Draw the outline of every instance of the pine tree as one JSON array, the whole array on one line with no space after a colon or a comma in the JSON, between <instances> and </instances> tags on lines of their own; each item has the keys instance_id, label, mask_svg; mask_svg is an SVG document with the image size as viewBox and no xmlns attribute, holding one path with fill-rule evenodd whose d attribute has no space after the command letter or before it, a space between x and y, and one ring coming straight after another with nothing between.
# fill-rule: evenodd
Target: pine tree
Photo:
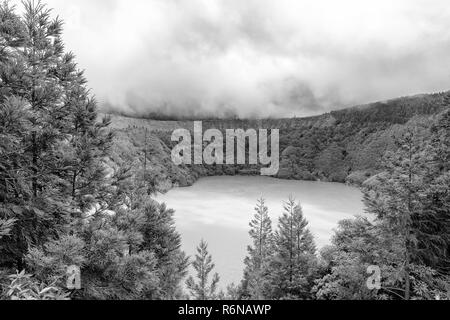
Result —
<instances>
[{"instance_id":1,"label":"pine tree","mask_svg":"<svg viewBox=\"0 0 450 320\"><path fill-rule=\"evenodd\" d=\"M161 293L161 298L170 299L175 299L181 290L180 285L182 279L186 276L188 265L188 259L185 254L181 249L181 236L176 230L173 217L174 211L167 208L165 204L159 204L153 201L147 201L140 210L141 218L140 224L137 228L143 237L143 241L140 245L142 249L152 250L157 260L157 265L160 275L160 281L159 286Z\"/></svg>"},{"instance_id":2,"label":"pine tree","mask_svg":"<svg viewBox=\"0 0 450 320\"><path fill-rule=\"evenodd\" d=\"M109 148L113 137L108 127L109 119L98 121L97 104L87 87L83 72L79 71L73 54L64 52L62 37L62 23L58 18L52 21L49 9L39 1L24 2L24 13L22 18L15 14L15 8L0 2L0 119L0 238L0 268L34 271L34 279L40 283L52 283L63 287L67 267L73 264L81 268L83 288L72 298L99 299L175 299L182 297L181 282L185 276L189 261L181 250L181 239L174 226L173 211L148 199L140 186L135 187L132 169L119 165L111 165ZM107 161L112 168L112 174L107 174Z\"/></svg>"},{"instance_id":3,"label":"pine tree","mask_svg":"<svg viewBox=\"0 0 450 320\"><path fill-rule=\"evenodd\" d=\"M375 214L383 234L393 235L400 241L398 261L394 263L402 267L402 292L405 300L411 299L414 288L412 274L417 267L425 264L431 267L428 262L439 255L439 248L445 248L445 239L449 237L441 228L440 223L443 222L444 231L448 224L444 221L440 221L435 213L431 211L428 202L430 192L437 191L430 186L429 178L430 169L426 154L422 148L426 140L420 127L416 126L412 128L406 128L404 133L395 139L397 152L387 152L384 161L385 173L378 178L378 182L374 188L365 191L365 202L369 212ZM439 204L438 211L445 209Z\"/></svg>"},{"instance_id":4,"label":"pine tree","mask_svg":"<svg viewBox=\"0 0 450 320\"><path fill-rule=\"evenodd\" d=\"M450 183L450 108L440 115L431 129L431 140L425 151L426 170L423 181L423 187L422 202L424 203L420 221L417 221L416 225L419 231L418 238L418 252L422 262L444 274L450 275L450 193L449 189Z\"/></svg>"},{"instance_id":5,"label":"pine tree","mask_svg":"<svg viewBox=\"0 0 450 320\"><path fill-rule=\"evenodd\" d=\"M209 275L213 270L215 266L212 261L212 257L208 251L208 245L203 239L197 249L197 253L195 257L195 260L192 264L196 272L197 283L191 275L186 282L186 285L191 294L194 299L199 300L212 300L216 299L217 295L217 286L220 279L218 274L216 272L213 276L209 284Z\"/></svg>"},{"instance_id":6,"label":"pine tree","mask_svg":"<svg viewBox=\"0 0 450 320\"><path fill-rule=\"evenodd\" d=\"M253 219L250 223L250 231L249 233L252 240L252 245L248 247L248 255L244 262L246 267L244 273L243 288L245 292L244 294L251 297L253 299L262 300L269 295L268 288L268 267L273 248L273 244L272 223L268 213L268 209L264 199L259 199L255 209L256 213Z\"/></svg>"},{"instance_id":7,"label":"pine tree","mask_svg":"<svg viewBox=\"0 0 450 320\"><path fill-rule=\"evenodd\" d=\"M377 176L376 181L365 186L364 198L368 213L375 214L375 219L371 222L363 218L341 222L333 241L333 245L327 252L327 274L317 282L315 290L319 298L332 299L433 299L437 296L444 297L448 280L448 255L449 239L448 156L448 134L449 122L444 111L430 131L428 123L424 126L417 122L412 122L394 139L396 152L387 152L383 161L385 171ZM366 268L370 265L380 266L383 277L380 291L369 290L361 282L366 276Z\"/></svg>"},{"instance_id":8,"label":"pine tree","mask_svg":"<svg viewBox=\"0 0 450 320\"><path fill-rule=\"evenodd\" d=\"M83 213L92 209L93 205L101 202L101 196L107 183L106 178L105 165L103 159L108 153L112 140L113 136L111 132L107 132L106 129L110 123L109 118L104 118L102 121L98 122L97 105L95 98L91 97L86 86L86 80L83 75L83 72L77 70L74 60L74 55L69 53L64 56L64 63L72 66L73 70L69 80L65 85L65 96L64 103L67 109L71 111L68 124L64 129L68 138L68 143L61 145L61 166L65 168L64 178L67 182L68 189L66 191L68 195L72 200L77 209Z\"/></svg>"},{"instance_id":9,"label":"pine tree","mask_svg":"<svg viewBox=\"0 0 450 320\"><path fill-rule=\"evenodd\" d=\"M304 217L301 206L291 197L284 205L284 212L279 220L278 229L275 235L275 251L273 260L271 264L272 283L275 298L302 299L307 299L311 297L312 280L316 261L315 252L316 250L312 234L307 227L308 223Z\"/></svg>"},{"instance_id":10,"label":"pine tree","mask_svg":"<svg viewBox=\"0 0 450 320\"><path fill-rule=\"evenodd\" d=\"M371 193L365 195L365 201L369 212L375 213L378 219L387 222L383 225L392 233L398 236L402 244L402 260L405 283L404 288L404 298L409 300L411 293L410 283L411 261L413 253L413 247L416 242L415 236L412 229L413 220L413 216L418 214L420 208L420 204L417 194L419 190L419 162L417 142L414 138L414 131L408 130L401 138L396 141L398 150L396 153L387 153L385 161L386 171L386 175L378 185L375 195Z\"/></svg>"},{"instance_id":11,"label":"pine tree","mask_svg":"<svg viewBox=\"0 0 450 320\"><path fill-rule=\"evenodd\" d=\"M1 211L3 218L15 217L17 221L7 240L3 242L0 248L2 258L0 264L21 269L24 265L23 256L31 244L42 243L52 237L56 237L65 227L69 221L70 210L61 191L61 174L64 170L58 160L59 154L56 145L65 139L65 135L63 131L70 111L63 107L64 94L63 83L68 80L64 78L62 70L71 67L64 63L64 50L61 38L62 24L58 18L51 21L50 12L42 3L24 2L24 15L20 18L14 14L14 8L5 3L0 4L1 24L1 50L6 53L0 64L1 95L0 99L3 124L1 131L6 137L1 149L0 186L1 197L4 198ZM13 121L17 121L17 128L13 128Z\"/></svg>"}]
</instances>

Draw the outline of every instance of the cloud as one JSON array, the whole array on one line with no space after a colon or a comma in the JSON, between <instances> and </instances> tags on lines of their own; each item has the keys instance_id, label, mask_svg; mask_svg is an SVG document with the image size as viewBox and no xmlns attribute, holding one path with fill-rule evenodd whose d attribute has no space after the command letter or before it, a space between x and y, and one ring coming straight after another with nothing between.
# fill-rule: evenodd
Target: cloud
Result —
<instances>
[{"instance_id":1,"label":"cloud","mask_svg":"<svg viewBox=\"0 0 450 320\"><path fill-rule=\"evenodd\" d=\"M68 48L76 53L81 68L85 68L90 85L101 102L125 112L142 114L156 112L174 115L209 115L228 116L234 113L240 116L306 116L348 106L410 94L447 90L450 86L450 54L450 8L446 0L381 0L375 1L347 0L336 1L332 0L131 0L47 0L48 4L66 20L65 38Z\"/></svg>"}]
</instances>

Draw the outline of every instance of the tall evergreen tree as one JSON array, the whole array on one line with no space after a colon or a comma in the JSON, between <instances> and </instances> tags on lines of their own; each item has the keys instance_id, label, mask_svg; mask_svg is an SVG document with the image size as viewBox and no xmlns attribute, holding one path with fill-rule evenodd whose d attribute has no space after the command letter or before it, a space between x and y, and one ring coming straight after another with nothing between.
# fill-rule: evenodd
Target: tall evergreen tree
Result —
<instances>
[{"instance_id":1,"label":"tall evergreen tree","mask_svg":"<svg viewBox=\"0 0 450 320\"><path fill-rule=\"evenodd\" d=\"M187 273L188 264L188 259L185 254L181 249L181 239L180 234L176 231L175 224L173 217L174 211L167 208L165 204L159 204L153 201L150 201L145 203L140 210L142 219L140 225L137 229L143 234L143 241L141 244L141 249L150 248L154 253L157 260L157 267L159 271L159 286L162 298L171 299L177 298L181 290L180 284Z\"/></svg>"},{"instance_id":2,"label":"tall evergreen tree","mask_svg":"<svg viewBox=\"0 0 450 320\"><path fill-rule=\"evenodd\" d=\"M416 289L413 282L417 277L411 276L423 267L434 268L447 259L446 253L449 244L448 201L448 179L446 184L444 159L438 156L446 144L442 141L431 143L431 150L424 150L423 145L427 145L428 137L422 133L427 130L416 126L412 128L407 128L403 134L396 138L397 151L387 153L384 161L385 173L379 177L375 186L365 192L365 202L369 212L375 214L383 234L395 235L400 243L399 254L396 264L400 266L402 273L402 289L403 299L410 300ZM443 131L439 130L438 139L443 138ZM430 271L433 275L436 271Z\"/></svg>"},{"instance_id":3,"label":"tall evergreen tree","mask_svg":"<svg viewBox=\"0 0 450 320\"><path fill-rule=\"evenodd\" d=\"M216 272L212 277L211 282L209 282L209 274L214 270L215 265L212 261L212 257L208 251L208 245L203 239L197 249L197 253L194 260L192 264L194 269L196 272L196 277L197 281L191 276L186 280L186 285L192 296L197 300L212 300L216 299L217 295L217 289L218 283L220 279L218 274Z\"/></svg>"},{"instance_id":4,"label":"tall evergreen tree","mask_svg":"<svg viewBox=\"0 0 450 320\"><path fill-rule=\"evenodd\" d=\"M422 208L419 195L421 183L422 167L421 159L419 154L418 141L413 129L410 129L400 138L396 140L398 149L396 153L391 152L386 155L385 163L386 167L386 174L379 183L375 194L365 194L365 201L369 211L375 213L377 218L385 222L384 226L392 233L397 235L401 240L403 248L403 255L402 260L404 276L404 295L405 299L409 300L411 295L411 267L413 256L417 247L417 234L413 228L413 219L417 218L420 213Z\"/></svg>"},{"instance_id":5,"label":"tall evergreen tree","mask_svg":"<svg viewBox=\"0 0 450 320\"><path fill-rule=\"evenodd\" d=\"M315 270L316 259L315 255L316 249L311 231L307 228L308 223L304 217L302 207L291 197L285 204L283 214L279 220L278 229L275 235L275 251L271 266L271 280L274 291L274 298L299 299L307 299L311 297L311 293L313 274Z\"/></svg>"},{"instance_id":6,"label":"tall evergreen tree","mask_svg":"<svg viewBox=\"0 0 450 320\"><path fill-rule=\"evenodd\" d=\"M425 151L425 160L427 163L423 184L424 184L422 199L424 206L421 219L417 224L419 231L418 242L418 249L423 262L427 265L438 270L443 274L450 275L450 181L450 108L439 116L435 124L431 129L431 141Z\"/></svg>"},{"instance_id":7,"label":"tall evergreen tree","mask_svg":"<svg viewBox=\"0 0 450 320\"><path fill-rule=\"evenodd\" d=\"M245 265L243 287L244 295L251 297L253 299L262 300L269 296L269 289L268 276L269 268L268 268L273 249L273 241L272 224L267 207L264 199L259 199L255 209L256 212L250 224L250 231L249 233L252 240L252 245L248 247L248 255L244 261Z\"/></svg>"},{"instance_id":8,"label":"tall evergreen tree","mask_svg":"<svg viewBox=\"0 0 450 320\"><path fill-rule=\"evenodd\" d=\"M104 191L105 185L108 185L107 177L105 168L104 157L107 156L112 140L112 133L106 130L110 122L107 117L99 121L97 110L97 104L94 98L89 95L89 91L86 87L86 80L81 71L74 71L70 78L65 84L65 96L64 103L67 109L71 111L67 127L63 128L68 138L60 146L62 150L60 160L61 164L65 169L63 178L66 180L67 187L66 191L69 197L80 212L84 213L92 209L92 206L101 202L101 196ZM64 63L70 65L75 70L74 54L65 54Z\"/></svg>"},{"instance_id":9,"label":"tall evergreen tree","mask_svg":"<svg viewBox=\"0 0 450 320\"><path fill-rule=\"evenodd\" d=\"M174 226L173 211L152 201L133 182L133 171L121 166L108 166L109 148L113 137L108 128L109 120L98 121L96 102L88 90L83 72L78 70L74 55L65 52L62 40L62 22L58 19L51 20L50 10L39 1L24 2L24 12L22 18L15 14L15 8L4 2L0 4L0 124L0 245L0 268L19 269L27 268L40 283L52 283L63 288L67 267L77 265L81 268L83 288L75 293L74 298L102 299L173 299L181 297L181 282L186 273L188 260L181 250L181 239Z\"/></svg>"},{"instance_id":10,"label":"tall evergreen tree","mask_svg":"<svg viewBox=\"0 0 450 320\"><path fill-rule=\"evenodd\" d=\"M0 248L2 258L0 264L20 269L24 267L22 256L31 245L35 245L53 237L63 230L69 221L71 209L66 203L64 195L61 191L61 174L64 170L58 160L60 152L55 146L66 138L63 129L66 125L70 110L64 107L64 84L67 80L61 70L71 67L64 62L64 50L61 37L62 23L58 18L52 20L48 9L40 2L36 3L29 1L24 3L24 15L20 18L14 14L14 8L5 3L1 4L0 14L6 19L1 21L2 51L7 52L6 57L0 64L1 94L0 100L2 114L5 115L2 131L8 138L2 146L2 162L0 175L1 191L4 201L2 207L2 215L6 218L15 217L17 221L7 240L3 242ZM17 128L13 128L13 121L17 121Z\"/></svg>"},{"instance_id":11,"label":"tall evergreen tree","mask_svg":"<svg viewBox=\"0 0 450 320\"><path fill-rule=\"evenodd\" d=\"M331 299L422 299L433 299L437 296L442 297L446 295L446 282L448 285L448 253L449 239L448 164L448 127L448 119L444 111L430 131L428 123L424 126L420 123L415 122L407 126L398 136L394 137L396 151L387 153L383 161L385 171L364 188L366 210L376 216L372 222L362 218L341 222L333 241L333 245L325 254L327 273L322 279L318 280L315 290L318 298ZM383 276L380 291L368 290L361 280L367 277L366 270L369 265L379 266Z\"/></svg>"},{"instance_id":12,"label":"tall evergreen tree","mask_svg":"<svg viewBox=\"0 0 450 320\"><path fill-rule=\"evenodd\" d=\"M96 203L100 202L100 195L105 185L106 173L102 162L112 137L103 130L109 124L108 119L98 123L95 99L90 96L83 73L77 69L73 54L64 52L62 37L62 21L58 18L51 20L51 10L39 1L26 1L24 5L24 14L21 18L14 14L14 8L5 3L0 6L2 49L7 54L0 64L0 79L2 86L0 101L0 113L2 117L0 132L6 139L1 142L0 150L5 158L0 167L0 195L5 199L2 211L5 217L17 217L17 222L11 236L0 250L5 250L13 260L4 262L10 265L15 259L17 268L23 269L22 257L30 245L38 245L63 233L74 217L87 212Z\"/></svg>"}]
</instances>

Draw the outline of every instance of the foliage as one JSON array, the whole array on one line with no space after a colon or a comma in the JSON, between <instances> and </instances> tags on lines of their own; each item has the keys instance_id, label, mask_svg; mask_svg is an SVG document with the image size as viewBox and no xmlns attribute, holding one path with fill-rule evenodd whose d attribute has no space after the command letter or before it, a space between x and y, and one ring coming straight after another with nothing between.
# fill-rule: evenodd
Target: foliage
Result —
<instances>
[{"instance_id":1,"label":"foliage","mask_svg":"<svg viewBox=\"0 0 450 320\"><path fill-rule=\"evenodd\" d=\"M368 213L372 214L372 221L362 218L341 222L333 241L333 246L322 253L324 264L324 276L316 281L315 293L319 299L442 299L447 296L449 279L448 256L449 240L448 169L448 110L437 117L433 126L423 126L423 122L416 122L413 126L407 127L393 139L397 147L395 152L387 152L384 158L384 172L365 185L365 202ZM373 265L380 267L382 276L381 289L377 291L369 291L362 280L367 278L367 267Z\"/></svg>"},{"instance_id":2,"label":"foliage","mask_svg":"<svg viewBox=\"0 0 450 320\"><path fill-rule=\"evenodd\" d=\"M315 254L316 250L313 237L310 231L307 227L308 223L303 215L303 211L300 205L296 203L291 196L288 201L284 204L284 211L279 220L278 229L275 234L275 238L274 255L271 261L270 272L270 279L273 290L272 297L276 299L309 299L317 262Z\"/></svg>"},{"instance_id":3,"label":"foliage","mask_svg":"<svg viewBox=\"0 0 450 320\"><path fill-rule=\"evenodd\" d=\"M243 295L256 300L262 300L266 297L270 296L269 288L268 275L270 271L269 266L269 261L273 252L273 240L272 224L267 207L264 199L259 199L255 209L256 212L250 224L250 230L249 234L252 240L252 245L247 248L248 255L244 261L245 265L243 285Z\"/></svg>"},{"instance_id":4,"label":"foliage","mask_svg":"<svg viewBox=\"0 0 450 320\"><path fill-rule=\"evenodd\" d=\"M76 299L174 299L182 296L181 283L186 273L188 261L181 249L181 239L174 226L173 211L150 200L149 196L155 192L154 186L149 183L149 171L140 176L140 170L132 170L128 161L114 161L115 155L111 149L114 136L108 117L100 118L97 112L97 104L88 87L83 72L78 69L74 54L65 51L62 36L62 20L51 18L51 10L39 1L25 1L22 15L16 14L16 8L7 2L0 3L0 235L0 270L3 274L25 269L33 272L33 276L21 273L13 277L6 298L31 299L62 297L58 288L64 287L69 267L76 266L81 269L82 289L71 293L70 297Z\"/></svg>"},{"instance_id":5,"label":"foliage","mask_svg":"<svg viewBox=\"0 0 450 320\"><path fill-rule=\"evenodd\" d=\"M6 0L0 6L0 279L2 285L2 299L35 300L86 299L179 299L185 297L182 286L190 262L181 248L181 239L175 227L173 210L150 199L156 192L191 184L201 176L247 174L258 172L257 166L175 166L170 160L171 130L161 125L155 130L144 120L135 125L132 118L121 118L120 129L112 117L101 117L82 71L77 67L74 54L65 51L62 36L62 20L52 18L51 10L39 1L24 1L21 14ZM447 92L399 99L333 112L322 116L303 119L213 120L204 121L204 128L279 128L281 153L279 178L349 182L363 186L368 217L341 221L330 247L323 249L317 258L314 241L301 207L291 198L285 205L277 230L273 232L268 210L263 199L258 202L249 233L252 240L245 263L244 278L240 286L230 286L226 294L217 292L219 279L216 273L209 279L214 266L205 241L201 241L193 265L197 278L189 277L186 284L193 298L202 300L215 299L448 299L450 267L450 96ZM82 289L68 293L64 288L68 267L74 265L81 268ZM365 284L368 266L380 266L382 277L381 290L369 290ZM188 127L190 123L175 123Z\"/></svg>"},{"instance_id":6,"label":"foliage","mask_svg":"<svg viewBox=\"0 0 450 320\"><path fill-rule=\"evenodd\" d=\"M4 289L5 293L4 295L5 299L10 300L69 300L69 293L60 288L53 285L47 286L41 283L39 283L30 275L25 273L25 271L9 276L8 278L10 282L6 285L4 285Z\"/></svg>"},{"instance_id":7,"label":"foliage","mask_svg":"<svg viewBox=\"0 0 450 320\"><path fill-rule=\"evenodd\" d=\"M367 180L375 176L383 171L382 157L387 151L396 152L395 137L402 133L405 128L414 126L420 122L429 127L434 123L432 118L448 108L449 92L408 97L333 112L319 116L308 118L245 120L232 119L214 120L203 120L204 131L210 128L221 130L244 128L261 128L266 129L275 128L280 130L280 169L276 178L300 180L315 180L351 183L360 186ZM145 137L144 131L147 131L147 145L155 152L149 161L153 175L157 176L158 183L164 190L173 186L189 186L201 176L242 175L259 174L259 167L252 165L199 165L175 167L169 159L171 150L175 144L171 140L172 131L180 127L192 130L192 122L184 121L162 122L148 119L136 119L123 116L112 115L113 125L120 133L120 140L116 139L119 158L128 158L127 153L136 160L136 166L143 166L143 148Z\"/></svg>"},{"instance_id":8,"label":"foliage","mask_svg":"<svg viewBox=\"0 0 450 320\"><path fill-rule=\"evenodd\" d=\"M0 220L0 239L5 236L8 236L14 224L15 220L16 219L11 219L7 220Z\"/></svg>"},{"instance_id":9,"label":"foliage","mask_svg":"<svg viewBox=\"0 0 450 320\"><path fill-rule=\"evenodd\" d=\"M217 299L217 286L220 279L218 274L216 273L213 274L211 281L209 281L209 277L215 266L212 261L212 257L208 251L208 246L206 242L202 240L197 249L197 253L194 260L192 264L193 267L196 272L196 279L191 276L186 280L186 285L192 296L195 300L213 300Z\"/></svg>"}]
</instances>

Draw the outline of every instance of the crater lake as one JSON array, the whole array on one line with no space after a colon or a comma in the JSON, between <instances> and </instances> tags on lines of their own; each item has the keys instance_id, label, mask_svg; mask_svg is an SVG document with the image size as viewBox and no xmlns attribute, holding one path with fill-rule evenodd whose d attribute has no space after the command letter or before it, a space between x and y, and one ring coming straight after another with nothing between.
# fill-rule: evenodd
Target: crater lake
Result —
<instances>
[{"instance_id":1,"label":"crater lake","mask_svg":"<svg viewBox=\"0 0 450 320\"><path fill-rule=\"evenodd\" d=\"M257 200L261 198L265 198L274 229L277 229L278 219L283 211L283 202L288 200L291 195L302 205L304 215L309 222L309 227L314 236L318 250L329 244L339 221L364 214L364 209L361 191L357 188L337 183L282 180L267 177L251 176L235 176L233 177L211 177L203 178L190 187L173 189L165 194L159 194L155 200L166 203L168 207L175 210L175 216L176 226L182 237L183 249L192 259L195 255L197 246L202 239L208 242L210 253L216 266L215 271L219 273L221 280L219 284L222 289L232 283L238 284L242 278L247 247L251 242L248 232L250 220L254 217Z\"/></svg>"}]
</instances>

